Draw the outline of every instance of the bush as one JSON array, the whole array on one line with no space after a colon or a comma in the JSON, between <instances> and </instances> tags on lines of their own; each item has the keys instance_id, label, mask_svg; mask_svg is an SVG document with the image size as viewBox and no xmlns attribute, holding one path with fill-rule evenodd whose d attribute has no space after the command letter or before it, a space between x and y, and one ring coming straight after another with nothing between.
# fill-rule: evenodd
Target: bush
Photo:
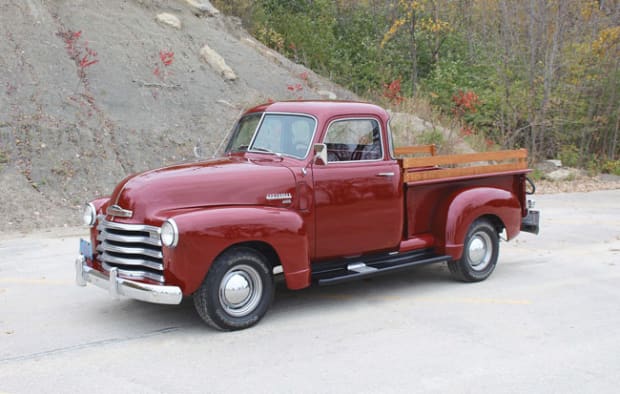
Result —
<instances>
[{"instance_id":1,"label":"bush","mask_svg":"<svg viewBox=\"0 0 620 394\"><path fill-rule=\"evenodd\" d=\"M426 145L435 144L439 148L443 146L444 142L444 136L442 132L436 129L431 130L433 131L426 131L418 136L416 139L416 144L422 145Z\"/></svg>"},{"instance_id":2,"label":"bush","mask_svg":"<svg viewBox=\"0 0 620 394\"><path fill-rule=\"evenodd\" d=\"M576 146L571 144L572 145L568 145L562 146L560 150L559 157L561 161L563 166L574 167L578 167L580 160L580 154L579 150Z\"/></svg>"},{"instance_id":3,"label":"bush","mask_svg":"<svg viewBox=\"0 0 620 394\"><path fill-rule=\"evenodd\" d=\"M620 160L610 160L605 162L604 162L602 166L602 172L614 175L620 176Z\"/></svg>"}]
</instances>

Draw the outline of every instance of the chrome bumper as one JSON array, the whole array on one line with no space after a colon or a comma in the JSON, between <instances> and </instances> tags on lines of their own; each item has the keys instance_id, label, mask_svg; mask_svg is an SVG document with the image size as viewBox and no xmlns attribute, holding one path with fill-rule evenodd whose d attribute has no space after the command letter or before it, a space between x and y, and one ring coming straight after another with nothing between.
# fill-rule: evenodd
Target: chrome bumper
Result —
<instances>
[{"instance_id":1,"label":"chrome bumper","mask_svg":"<svg viewBox=\"0 0 620 394\"><path fill-rule=\"evenodd\" d=\"M86 265L86 260L82 254L75 260L76 276L76 282L78 286L86 286L88 282L100 288L108 290L113 297L117 298L121 295L146 302L162 304L177 304L181 303L183 296L181 289L176 286L150 285L118 277L116 268L111 269L109 276Z\"/></svg>"}]
</instances>

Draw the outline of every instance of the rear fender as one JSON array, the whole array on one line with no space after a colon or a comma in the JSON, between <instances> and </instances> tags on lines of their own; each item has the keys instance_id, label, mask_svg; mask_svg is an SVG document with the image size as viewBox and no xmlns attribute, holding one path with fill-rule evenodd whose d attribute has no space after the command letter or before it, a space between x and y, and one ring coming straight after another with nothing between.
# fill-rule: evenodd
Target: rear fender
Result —
<instances>
[{"instance_id":1,"label":"rear fender","mask_svg":"<svg viewBox=\"0 0 620 394\"><path fill-rule=\"evenodd\" d=\"M438 240L437 253L450 255L455 261L462 257L464 239L472 223L477 219L484 216L496 217L506 229L507 238L512 239L519 233L521 221L521 205L518 198L512 193L503 189L488 187L480 187L456 191L448 196L441 204L438 211L441 213L435 223L434 233Z\"/></svg>"},{"instance_id":2,"label":"rear fender","mask_svg":"<svg viewBox=\"0 0 620 394\"><path fill-rule=\"evenodd\" d=\"M270 245L275 251L282 265L287 286L293 290L310 286L310 270L308 246L308 240L303 220L296 212L279 208L265 207L220 207L191 211L169 216L173 218L179 230L179 241L175 248L164 248L164 267L168 279L181 287L185 296L194 293L201 284L213 262L220 254L234 245L251 242L261 242Z\"/></svg>"}]
</instances>

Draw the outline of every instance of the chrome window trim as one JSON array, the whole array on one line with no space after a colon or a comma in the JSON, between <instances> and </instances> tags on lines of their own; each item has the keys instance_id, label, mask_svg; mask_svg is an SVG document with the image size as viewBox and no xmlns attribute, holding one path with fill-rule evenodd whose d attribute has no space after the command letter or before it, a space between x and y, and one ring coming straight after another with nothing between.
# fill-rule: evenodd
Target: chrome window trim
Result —
<instances>
[{"instance_id":1,"label":"chrome window trim","mask_svg":"<svg viewBox=\"0 0 620 394\"><path fill-rule=\"evenodd\" d=\"M251 112L253 113L248 113L241 116L234 124L232 133L230 133L229 139L227 142L227 146L224 151L227 156L234 152L245 152L241 150L234 150L229 146L233 138L235 138L237 134L235 132L237 127L241 120L247 117L259 115L260 118L250 140L248 144L248 149L252 144L254 140L256 133L260 126L265 112ZM228 152L229 147L231 150Z\"/></svg>"},{"instance_id":2,"label":"chrome window trim","mask_svg":"<svg viewBox=\"0 0 620 394\"><path fill-rule=\"evenodd\" d=\"M258 150L250 150L249 147L253 146L258 130L260 130L266 115L293 116L297 116L311 118L314 122L314 126L313 131L311 137L309 141L308 148L304 156L300 158L296 156L285 153L279 152L274 153L284 156L293 158L297 160L306 160L312 148L314 140L318 126L318 119L314 115L302 113L292 112L274 112L264 111L262 116L256 129L253 136L248 148L247 152L256 153L268 154L267 152Z\"/></svg>"},{"instance_id":3,"label":"chrome window trim","mask_svg":"<svg viewBox=\"0 0 620 394\"><path fill-rule=\"evenodd\" d=\"M325 134L323 138L323 144L327 136L331 127L334 123L342 121L359 120L372 120L376 121L379 127L380 139L382 155L379 159L367 160L356 160L334 161L328 161L329 165L345 164L356 163L360 163L377 162L384 161L385 157L385 149L383 141L382 124L379 118L371 116L366 116L362 117L356 117L340 118L332 120L327 126Z\"/></svg>"},{"instance_id":4,"label":"chrome window trim","mask_svg":"<svg viewBox=\"0 0 620 394\"><path fill-rule=\"evenodd\" d=\"M256 152L254 151L250 151L250 148L253 144L255 140L258 131L262 125L264 118L266 112L262 112L261 114L260 112L260 118L258 123L252 135L252 137L250 141L246 150L246 152ZM255 111L254 113L248 114L243 117L250 116L256 114ZM260 152L260 151L257 153L266 153L264 152Z\"/></svg>"},{"instance_id":5,"label":"chrome window trim","mask_svg":"<svg viewBox=\"0 0 620 394\"><path fill-rule=\"evenodd\" d=\"M387 128L388 146L390 158L392 160L396 160L396 158L394 152L394 148L393 137L391 127L391 123L392 119L391 116L388 120L387 124Z\"/></svg>"}]
</instances>

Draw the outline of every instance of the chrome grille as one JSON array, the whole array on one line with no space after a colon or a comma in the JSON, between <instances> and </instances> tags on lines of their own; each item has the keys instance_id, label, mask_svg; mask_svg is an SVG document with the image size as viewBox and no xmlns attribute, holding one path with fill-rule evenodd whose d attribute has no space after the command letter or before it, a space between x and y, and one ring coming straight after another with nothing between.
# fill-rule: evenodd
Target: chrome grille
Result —
<instances>
[{"instance_id":1,"label":"chrome grille","mask_svg":"<svg viewBox=\"0 0 620 394\"><path fill-rule=\"evenodd\" d=\"M100 216L97 228L98 232L97 241L97 257L106 271L117 267L119 276L135 280L147 279L164 283L163 268L163 258L159 227L137 224L125 224L106 221L104 216Z\"/></svg>"}]
</instances>

